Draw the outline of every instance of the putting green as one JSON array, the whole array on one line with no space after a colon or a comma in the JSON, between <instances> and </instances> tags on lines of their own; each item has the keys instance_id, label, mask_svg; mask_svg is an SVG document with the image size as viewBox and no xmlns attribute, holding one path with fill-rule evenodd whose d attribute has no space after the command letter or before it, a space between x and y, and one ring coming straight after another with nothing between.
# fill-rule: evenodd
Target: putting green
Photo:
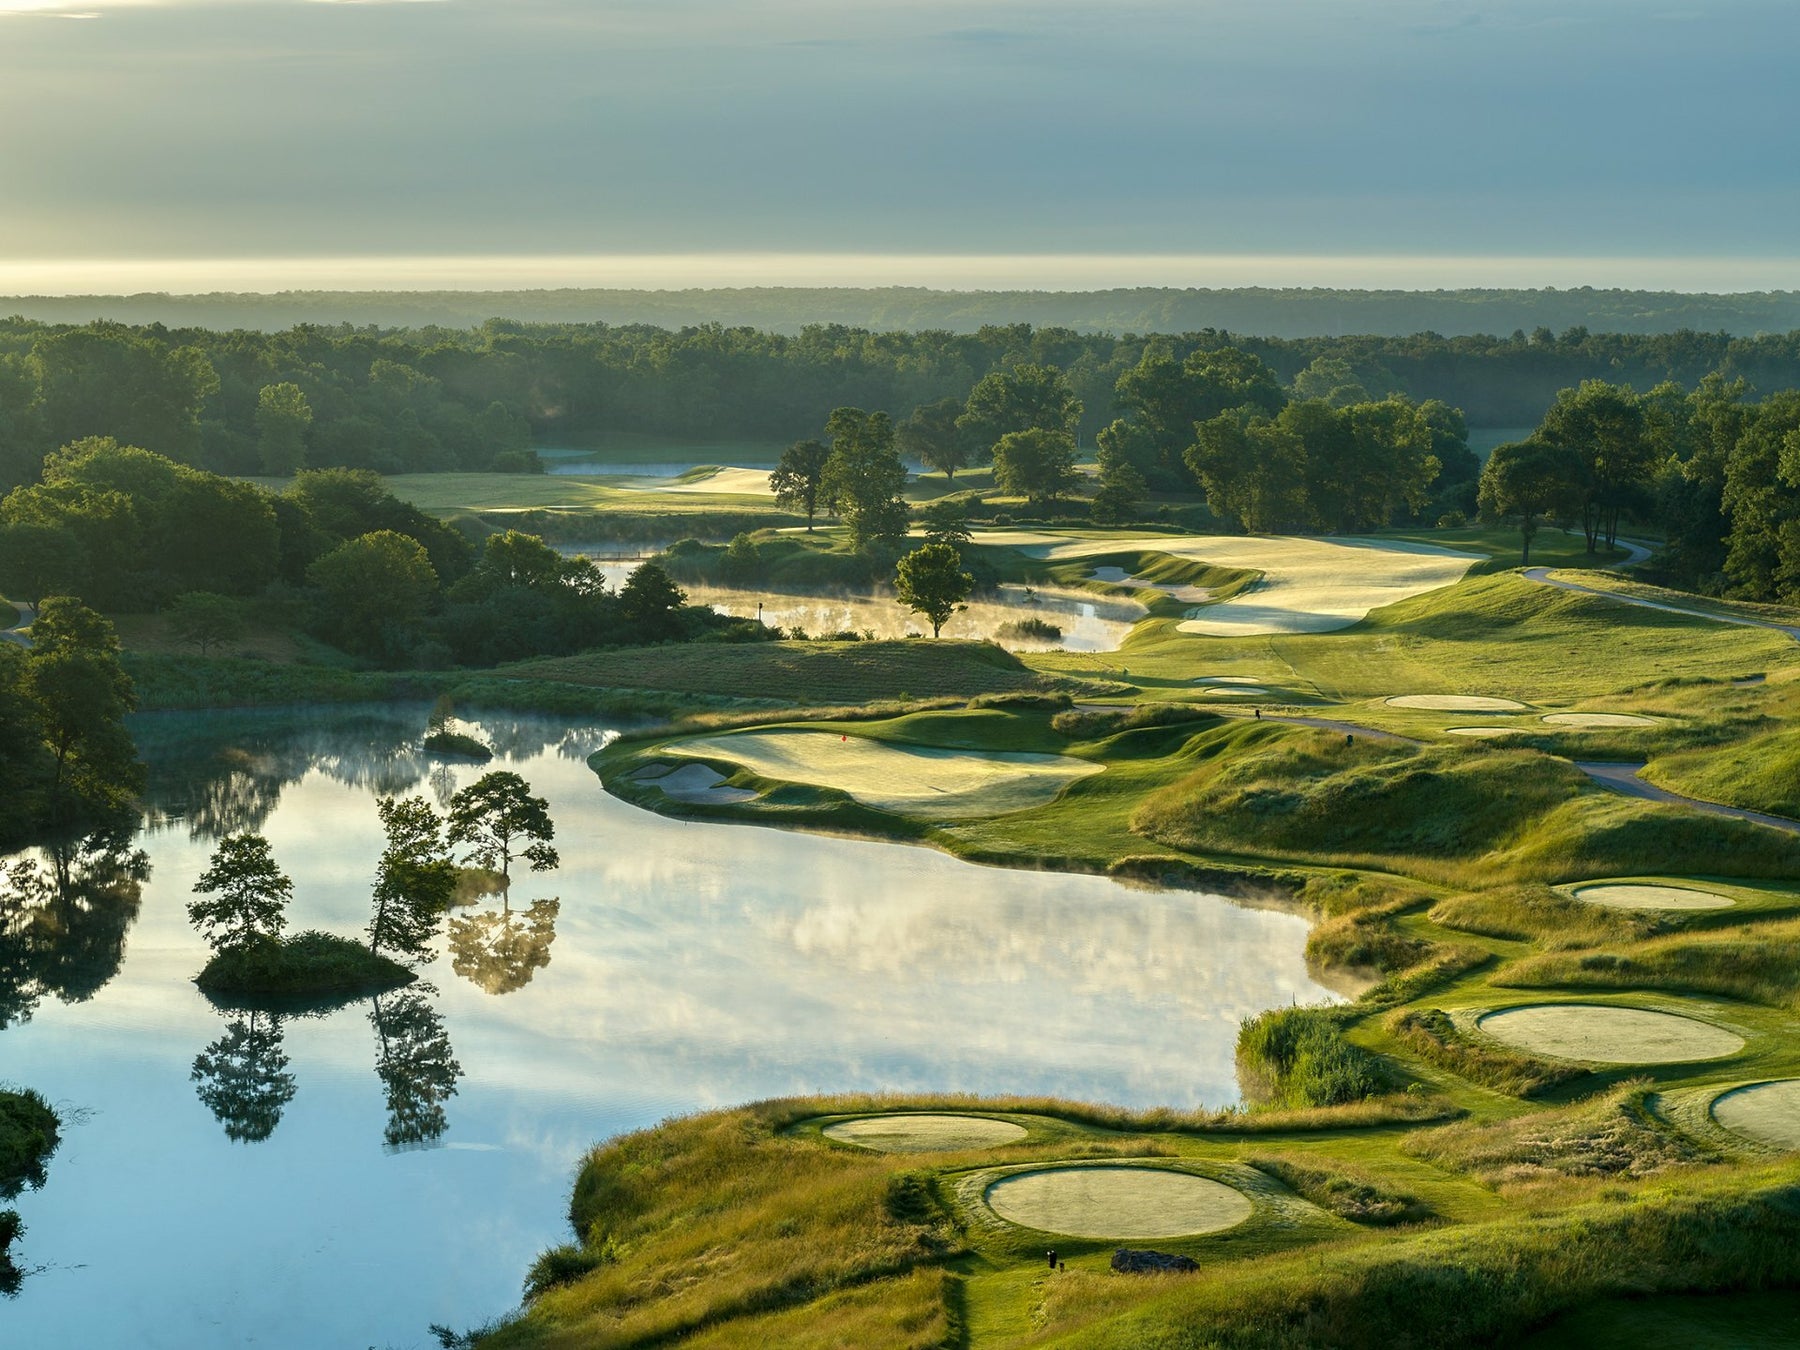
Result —
<instances>
[{"instance_id":1,"label":"putting green","mask_svg":"<svg viewBox=\"0 0 1800 1350\"><path fill-rule=\"evenodd\" d=\"M890 744L855 735L811 730L768 730L699 737L666 746L665 753L728 760L745 766L761 777L839 789L865 805L917 816L946 818L996 815L1050 803L1072 781L1100 771L1102 766L1065 756L1016 752L981 753L933 747Z\"/></svg>"},{"instance_id":2,"label":"putting green","mask_svg":"<svg viewBox=\"0 0 1800 1350\"><path fill-rule=\"evenodd\" d=\"M822 1133L832 1138L886 1153L917 1153L991 1148L1025 1139L1028 1130L1014 1123L985 1117L947 1114L906 1114L866 1117L835 1122L824 1127Z\"/></svg>"},{"instance_id":3,"label":"putting green","mask_svg":"<svg viewBox=\"0 0 1800 1350\"><path fill-rule=\"evenodd\" d=\"M1582 728L1598 728L1652 726L1659 724L1657 719L1638 715L1590 712L1586 713L1561 713L1545 715L1541 720L1546 724Z\"/></svg>"},{"instance_id":4,"label":"putting green","mask_svg":"<svg viewBox=\"0 0 1800 1350\"><path fill-rule=\"evenodd\" d=\"M1577 887L1570 892L1576 899L1617 909L1678 911L1685 910L1705 910L1729 907L1735 903L1731 898L1713 892L1660 884L1611 883Z\"/></svg>"},{"instance_id":5,"label":"putting green","mask_svg":"<svg viewBox=\"0 0 1800 1350\"><path fill-rule=\"evenodd\" d=\"M1521 712L1529 710L1526 705L1508 698L1487 696L1422 694L1390 697L1384 701L1391 707L1433 711L1472 712Z\"/></svg>"},{"instance_id":6,"label":"putting green","mask_svg":"<svg viewBox=\"0 0 1800 1350\"><path fill-rule=\"evenodd\" d=\"M1012 1223L1045 1232L1078 1237L1132 1239L1162 1238L1217 1232L1234 1227L1250 1217L1254 1206L1244 1194L1226 1185L1202 1177L1161 1168L1100 1165L1049 1168L1018 1173L999 1180L986 1189L985 1199L994 1212Z\"/></svg>"},{"instance_id":7,"label":"putting green","mask_svg":"<svg viewBox=\"0 0 1800 1350\"><path fill-rule=\"evenodd\" d=\"M1759 1142L1787 1150L1800 1150L1800 1079L1788 1079L1757 1084L1726 1092L1713 1101L1711 1109L1714 1119L1724 1127Z\"/></svg>"},{"instance_id":8,"label":"putting green","mask_svg":"<svg viewBox=\"0 0 1800 1350\"><path fill-rule=\"evenodd\" d=\"M1528 1052L1569 1060L1615 1064L1662 1064L1714 1059L1733 1054L1744 1047L1744 1040L1732 1032L1691 1017L1652 1010L1596 1004L1540 1004L1487 1013L1478 1020L1478 1026L1490 1036Z\"/></svg>"},{"instance_id":9,"label":"putting green","mask_svg":"<svg viewBox=\"0 0 1800 1350\"><path fill-rule=\"evenodd\" d=\"M1522 729L1517 727L1481 726L1445 728L1447 734L1469 737L1488 738L1516 734Z\"/></svg>"}]
</instances>

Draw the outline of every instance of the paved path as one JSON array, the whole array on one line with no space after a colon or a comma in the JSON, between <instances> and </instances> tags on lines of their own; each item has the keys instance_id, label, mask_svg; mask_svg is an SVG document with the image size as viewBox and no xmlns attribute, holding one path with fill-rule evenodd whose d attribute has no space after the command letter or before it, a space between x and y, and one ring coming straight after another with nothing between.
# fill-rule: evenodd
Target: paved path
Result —
<instances>
[{"instance_id":1,"label":"paved path","mask_svg":"<svg viewBox=\"0 0 1800 1350\"><path fill-rule=\"evenodd\" d=\"M1599 762L1576 761L1576 766L1602 785L1628 796L1682 806L1708 814L1742 820L1793 833L1800 833L1800 822L1789 818L1704 801L1658 787L1640 777L1643 763Z\"/></svg>"},{"instance_id":2,"label":"paved path","mask_svg":"<svg viewBox=\"0 0 1800 1350\"><path fill-rule=\"evenodd\" d=\"M1785 625L1766 620L1658 602L1550 577L1550 568L1533 567L1523 573L1530 580L1560 589L1592 595L1629 605L1734 625L1774 629L1800 640L1800 626ZM1633 549L1641 546L1627 545Z\"/></svg>"}]
</instances>

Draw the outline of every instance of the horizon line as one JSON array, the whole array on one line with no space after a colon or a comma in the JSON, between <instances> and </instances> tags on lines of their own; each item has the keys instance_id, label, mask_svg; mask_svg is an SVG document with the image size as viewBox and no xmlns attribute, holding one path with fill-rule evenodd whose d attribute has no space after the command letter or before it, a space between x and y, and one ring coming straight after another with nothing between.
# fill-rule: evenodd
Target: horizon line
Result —
<instances>
[{"instance_id":1,"label":"horizon line","mask_svg":"<svg viewBox=\"0 0 1800 1350\"><path fill-rule=\"evenodd\" d=\"M185 258L0 259L0 295L17 299L142 295L274 294L299 291L411 292L600 289L666 291L732 289L901 287L974 293L998 291L1074 292L1125 289L1321 289L1431 291L1476 289L1641 290L1694 294L1740 294L1800 290L1800 257L1417 254L1097 253L975 254L723 251L651 254L346 255Z\"/></svg>"}]
</instances>

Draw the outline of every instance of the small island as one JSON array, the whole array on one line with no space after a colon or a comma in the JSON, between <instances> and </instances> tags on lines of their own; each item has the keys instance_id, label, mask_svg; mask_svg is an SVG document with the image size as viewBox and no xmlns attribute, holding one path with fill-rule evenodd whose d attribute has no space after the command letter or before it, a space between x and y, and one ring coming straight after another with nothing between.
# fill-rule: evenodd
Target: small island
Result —
<instances>
[{"instance_id":1,"label":"small island","mask_svg":"<svg viewBox=\"0 0 1800 1350\"><path fill-rule=\"evenodd\" d=\"M288 937L275 937L215 953L193 982L216 1001L235 1003L273 999L310 1000L318 999L347 1000L383 993L415 981L415 972L357 940L311 929Z\"/></svg>"}]
</instances>

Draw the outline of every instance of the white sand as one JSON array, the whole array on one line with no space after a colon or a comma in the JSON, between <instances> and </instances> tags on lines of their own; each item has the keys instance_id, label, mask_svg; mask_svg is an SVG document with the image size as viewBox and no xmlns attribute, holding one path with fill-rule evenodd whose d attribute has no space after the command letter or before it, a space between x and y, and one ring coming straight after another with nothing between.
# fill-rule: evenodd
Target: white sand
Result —
<instances>
[{"instance_id":1,"label":"white sand","mask_svg":"<svg viewBox=\"0 0 1800 1350\"><path fill-rule=\"evenodd\" d=\"M649 780L663 793L672 799L693 803L730 803L748 801L757 795L752 791L723 785L725 777L706 765L689 764L680 768L655 775Z\"/></svg>"},{"instance_id":2,"label":"white sand","mask_svg":"<svg viewBox=\"0 0 1800 1350\"><path fill-rule=\"evenodd\" d=\"M1135 1239L1161 1238L1221 1231L1243 1223L1254 1210L1246 1195L1219 1182L1168 1169L1101 1165L1042 1169L1010 1175L988 1187L985 1199L994 1212L1013 1223L1046 1232L1080 1237Z\"/></svg>"},{"instance_id":3,"label":"white sand","mask_svg":"<svg viewBox=\"0 0 1800 1350\"><path fill-rule=\"evenodd\" d=\"M1009 752L988 754L932 747L890 744L855 735L809 730L770 730L700 737L667 745L664 753L731 760L766 778L835 788L870 806L916 816L939 817L990 816L1046 804L1074 780L1100 771L1102 766L1066 756Z\"/></svg>"},{"instance_id":4,"label":"white sand","mask_svg":"<svg viewBox=\"0 0 1800 1350\"><path fill-rule=\"evenodd\" d=\"M1383 701L1389 706L1417 710L1467 712L1529 712L1527 705L1508 698L1487 696L1419 694L1390 697Z\"/></svg>"},{"instance_id":5,"label":"white sand","mask_svg":"<svg viewBox=\"0 0 1800 1350\"><path fill-rule=\"evenodd\" d=\"M1269 695L1269 690L1263 687L1251 686L1232 686L1228 687L1210 687L1199 689L1198 693L1203 696L1218 698L1229 697L1264 697Z\"/></svg>"},{"instance_id":6,"label":"white sand","mask_svg":"<svg viewBox=\"0 0 1800 1350\"><path fill-rule=\"evenodd\" d=\"M1542 717L1543 723L1560 726L1587 728L1628 727L1658 725L1658 719L1638 715L1586 712L1548 714Z\"/></svg>"},{"instance_id":7,"label":"white sand","mask_svg":"<svg viewBox=\"0 0 1800 1350\"><path fill-rule=\"evenodd\" d=\"M1615 1064L1663 1064L1720 1058L1740 1051L1746 1042L1736 1034L1695 1018L1652 1010L1593 1004L1542 1004L1505 1010L1485 1015L1477 1023L1484 1032L1528 1052L1569 1060Z\"/></svg>"},{"instance_id":8,"label":"white sand","mask_svg":"<svg viewBox=\"0 0 1800 1350\"><path fill-rule=\"evenodd\" d=\"M1025 1139L1028 1130L1012 1122L983 1117L947 1114L907 1114L874 1116L836 1122L824 1127L822 1133L832 1138L886 1153L917 1153L991 1148Z\"/></svg>"},{"instance_id":9,"label":"white sand","mask_svg":"<svg viewBox=\"0 0 1800 1350\"><path fill-rule=\"evenodd\" d=\"M1222 566L1262 572L1262 581L1241 594L1203 609L1178 625L1180 631L1215 636L1326 632L1351 626L1374 609L1457 582L1480 557L1427 545L1360 539L1314 539L1289 537L1193 536L1093 539L1042 532L979 531L974 542L1015 547L1052 560L1131 550L1166 553Z\"/></svg>"},{"instance_id":10,"label":"white sand","mask_svg":"<svg viewBox=\"0 0 1800 1350\"><path fill-rule=\"evenodd\" d=\"M1200 683L1222 685L1237 685L1254 686L1260 683L1259 677L1239 675L1208 675L1195 678L1194 683Z\"/></svg>"},{"instance_id":11,"label":"white sand","mask_svg":"<svg viewBox=\"0 0 1800 1350\"><path fill-rule=\"evenodd\" d=\"M624 478L608 485L632 491L735 495L773 497L769 470L737 467L722 467L713 474L689 479L650 477Z\"/></svg>"},{"instance_id":12,"label":"white sand","mask_svg":"<svg viewBox=\"0 0 1800 1350\"><path fill-rule=\"evenodd\" d=\"M1725 1093L1713 1101L1711 1109L1714 1119L1722 1126L1759 1142L1786 1150L1800 1150L1800 1079L1787 1079L1749 1086Z\"/></svg>"},{"instance_id":13,"label":"white sand","mask_svg":"<svg viewBox=\"0 0 1800 1350\"><path fill-rule=\"evenodd\" d=\"M1445 728L1446 733L1465 737L1490 738L1516 734L1522 729L1517 727L1476 726Z\"/></svg>"},{"instance_id":14,"label":"white sand","mask_svg":"<svg viewBox=\"0 0 1800 1350\"><path fill-rule=\"evenodd\" d=\"M1658 884L1616 883L1578 887L1571 892L1575 899L1616 909L1672 911L1717 909L1733 906L1732 898L1714 892Z\"/></svg>"}]
</instances>

